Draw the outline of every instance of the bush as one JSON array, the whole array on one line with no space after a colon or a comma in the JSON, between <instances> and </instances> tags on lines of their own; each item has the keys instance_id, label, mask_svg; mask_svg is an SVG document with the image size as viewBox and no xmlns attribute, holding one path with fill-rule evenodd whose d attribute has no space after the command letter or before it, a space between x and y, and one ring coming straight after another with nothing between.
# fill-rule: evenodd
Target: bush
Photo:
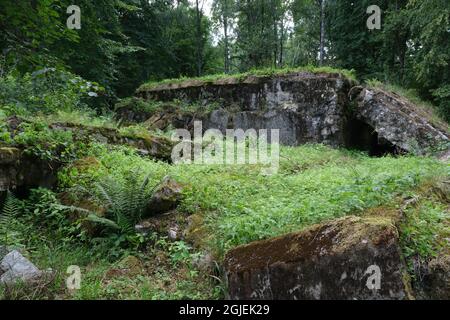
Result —
<instances>
[{"instance_id":1,"label":"bush","mask_svg":"<svg viewBox=\"0 0 450 320\"><path fill-rule=\"evenodd\" d=\"M0 242L6 244L20 247L33 248L42 242L42 236L50 238L62 243L67 242L72 242L79 231L76 225L73 224L68 217L68 211L62 208L54 193L50 190L41 188L31 190L29 198L25 200L19 200L9 191L4 207L0 216Z\"/></svg>"},{"instance_id":2,"label":"bush","mask_svg":"<svg viewBox=\"0 0 450 320\"><path fill-rule=\"evenodd\" d=\"M53 112L80 109L86 109L88 105L104 89L95 83L89 82L64 70L58 70L54 68L46 68L20 76L11 71L0 79L0 108L10 114L28 115L31 113L41 113L48 114Z\"/></svg>"},{"instance_id":3,"label":"bush","mask_svg":"<svg viewBox=\"0 0 450 320\"><path fill-rule=\"evenodd\" d=\"M450 123L450 85L445 85L434 91L433 90L433 95L437 101L438 103L438 111L441 117L449 123Z\"/></svg>"},{"instance_id":4,"label":"bush","mask_svg":"<svg viewBox=\"0 0 450 320\"><path fill-rule=\"evenodd\" d=\"M103 228L102 233L111 240L114 246L129 245L139 246L143 239L135 231L134 227L140 220L145 210L153 189L149 188L149 174L142 180L137 173L131 171L120 181L109 176L103 178L93 185L96 186L91 190L81 187L80 189L84 191L95 203L102 203L106 211L105 217L100 216L95 212L74 206L61 206L66 209L80 212L85 214L85 220L99 225Z\"/></svg>"}]
</instances>

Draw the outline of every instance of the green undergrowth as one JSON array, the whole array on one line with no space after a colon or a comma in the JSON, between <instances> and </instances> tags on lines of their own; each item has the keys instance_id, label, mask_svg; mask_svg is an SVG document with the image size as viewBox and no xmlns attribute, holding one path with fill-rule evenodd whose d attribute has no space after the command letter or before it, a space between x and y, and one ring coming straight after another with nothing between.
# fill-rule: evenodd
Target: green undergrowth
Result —
<instances>
[{"instance_id":1,"label":"green undergrowth","mask_svg":"<svg viewBox=\"0 0 450 320\"><path fill-rule=\"evenodd\" d=\"M403 205L403 217L400 227L400 236L403 253L406 259L409 271L414 281L420 281L426 271L423 267L432 259L441 254L450 254L450 213L449 209L450 201L450 180L448 175L426 181L417 188L409 192L407 203Z\"/></svg>"},{"instance_id":2,"label":"green undergrowth","mask_svg":"<svg viewBox=\"0 0 450 320\"><path fill-rule=\"evenodd\" d=\"M139 168L143 175L147 172L151 172L151 183L157 183L162 177L169 175L186 186L180 210L190 214L197 214L203 217L210 249L220 254L237 245L302 229L308 225L348 214L358 214L369 208L396 201L397 197L420 185L425 180L449 175L448 168L443 164L431 158L413 156L372 158L362 153L343 150L337 150L321 145L306 145L298 147L281 147L280 171L272 176L262 175L260 165L175 165L143 159L127 148L122 148L106 151L105 146L98 146L92 151L92 155L98 158L102 165L91 172L72 176L63 172L61 177L67 187L78 184L90 185L98 178L105 175L111 175L120 180L126 176L131 168Z\"/></svg>"},{"instance_id":3,"label":"green undergrowth","mask_svg":"<svg viewBox=\"0 0 450 320\"><path fill-rule=\"evenodd\" d=\"M155 101L151 100L147 101L141 98L137 97L128 97L122 99L114 105L116 111L123 109L130 109L137 112L155 113L155 112L163 110L167 104L159 101Z\"/></svg>"},{"instance_id":4,"label":"green undergrowth","mask_svg":"<svg viewBox=\"0 0 450 320\"><path fill-rule=\"evenodd\" d=\"M29 199L19 200L10 194L0 216L0 243L14 249L19 250L39 268L48 272L48 276L35 283L25 286L0 287L0 299L189 299L204 299L220 298L223 294L222 287L217 285L215 280L205 273L201 273L194 267L193 262L198 255L191 246L183 241L168 241L166 237L152 233L146 236L145 243L137 246L125 246L116 244L118 239L99 235L95 237L86 238L81 231L81 224L70 217L70 213L61 205L56 194L46 189L33 189ZM70 275L68 271L70 266L77 266L81 273L81 287L77 290L67 289L66 281Z\"/></svg>"},{"instance_id":5,"label":"green undergrowth","mask_svg":"<svg viewBox=\"0 0 450 320\"><path fill-rule=\"evenodd\" d=\"M145 251L123 251L121 259L108 259L108 250L80 244L62 244L49 237L28 243L39 245L22 251L35 265L44 270L51 268L54 272L50 278L33 286L0 287L0 300L6 299L11 300L61 299L82 300L128 300L132 299L145 300L202 299L216 299L223 296L222 288L211 282L212 278L205 273L201 273L192 266L192 261L195 255L191 247L181 241L173 243L162 238L148 245ZM80 268L81 274L81 287L77 290L68 290L65 283L70 274L66 272L70 266L76 266ZM131 265L126 261L130 258L138 260L138 266Z\"/></svg>"},{"instance_id":6,"label":"green undergrowth","mask_svg":"<svg viewBox=\"0 0 450 320\"><path fill-rule=\"evenodd\" d=\"M156 129L152 129L150 133L149 126L144 123L134 124L129 126L121 127L118 132L124 137L137 138L148 139L152 137L159 137L169 139L171 139L173 134L176 131L171 127L164 130Z\"/></svg>"},{"instance_id":7,"label":"green undergrowth","mask_svg":"<svg viewBox=\"0 0 450 320\"><path fill-rule=\"evenodd\" d=\"M79 125L83 125L92 127L107 128L118 128L118 123L114 118L113 113L106 113L103 115L99 115L91 110L87 109L85 110L59 111L48 115L36 115L31 118L25 117L24 119L44 122L49 125L53 123L69 123Z\"/></svg>"},{"instance_id":8,"label":"green undergrowth","mask_svg":"<svg viewBox=\"0 0 450 320\"><path fill-rule=\"evenodd\" d=\"M317 143L295 147L281 146L279 172L272 175L263 174L261 165L222 165L182 164L174 165L140 156L136 150L129 147L90 143L58 173L58 189L54 192L43 189L32 190L29 198L4 205L0 228L1 243L17 247L41 269L52 268L56 280L33 289L0 291L0 297L24 299L216 299L224 297L224 284L213 274L199 270L193 262L203 252L211 252L220 266L225 251L239 245L299 230L316 223L347 215L363 215L368 209L383 206L400 208L404 199L419 199L405 207L406 218L401 226L401 245L414 277L414 261L427 261L439 252L448 248L448 196L447 191L427 192L434 189L435 183L448 183L450 173L448 165L429 157L404 156L372 158L361 152L331 148ZM124 190L131 177L137 182L144 181L150 192L165 176L170 176L183 186L183 199L177 210L184 216L192 215L192 223L184 241L169 241L164 234L151 233L145 236L138 235L127 229L105 229L97 235L90 235L83 227L82 221L61 205L61 195L66 193L84 196L88 194L107 200L111 194L98 188L107 178L119 187L115 200L119 200L117 210L130 207L130 202L122 198L134 190ZM80 290L70 291L65 287L66 267L76 264L82 270L83 282ZM134 265L123 266L124 260L139 261Z\"/></svg>"},{"instance_id":9,"label":"green undergrowth","mask_svg":"<svg viewBox=\"0 0 450 320\"><path fill-rule=\"evenodd\" d=\"M67 162L76 159L85 146L82 142L76 142L71 131L51 130L46 122L35 120L32 122L21 122L14 132L11 132L4 122L0 124L0 146L10 146L22 148L26 154L32 155L44 160L50 161L56 161Z\"/></svg>"},{"instance_id":10,"label":"green undergrowth","mask_svg":"<svg viewBox=\"0 0 450 320\"><path fill-rule=\"evenodd\" d=\"M137 91L144 91L166 84L177 84L190 81L198 81L206 83L210 83L224 79L237 79L238 81L242 81L247 77L252 76L269 77L282 75L290 73L299 72L324 73L338 73L352 80L357 80L352 70L338 69L330 67L325 67L303 66L305 67L291 68L284 68L276 69L272 68L260 69L255 69L244 73L230 74L218 74L210 75L194 78L185 78L167 79L156 82L149 82L142 85Z\"/></svg>"},{"instance_id":11,"label":"green undergrowth","mask_svg":"<svg viewBox=\"0 0 450 320\"><path fill-rule=\"evenodd\" d=\"M151 140L155 137L170 138L171 132L167 131L155 130L150 133L147 127L142 124L136 124L128 126L121 126L115 121L111 115L97 116L91 111L63 111L48 115L38 113L32 116L9 117L4 114L0 116L0 147L18 147L26 153L44 160L66 163L81 157L86 154L86 151L91 141L90 137L87 133L96 134L97 132L105 137L111 134L115 134L117 138L122 137L133 139L138 139ZM77 127L74 131L68 130L64 130L64 126L73 127ZM63 129L54 129L60 125Z\"/></svg>"},{"instance_id":12,"label":"green undergrowth","mask_svg":"<svg viewBox=\"0 0 450 320\"><path fill-rule=\"evenodd\" d=\"M122 110L131 110L136 113L141 113L149 117L159 112L166 111L172 112L174 114L180 113L189 114L199 116L203 114L207 114L220 107L220 103L209 103L206 105L199 103L189 102L178 100L176 99L168 102L164 102L152 100L147 100L140 97L131 97L123 99L115 105L115 110L119 112Z\"/></svg>"}]
</instances>

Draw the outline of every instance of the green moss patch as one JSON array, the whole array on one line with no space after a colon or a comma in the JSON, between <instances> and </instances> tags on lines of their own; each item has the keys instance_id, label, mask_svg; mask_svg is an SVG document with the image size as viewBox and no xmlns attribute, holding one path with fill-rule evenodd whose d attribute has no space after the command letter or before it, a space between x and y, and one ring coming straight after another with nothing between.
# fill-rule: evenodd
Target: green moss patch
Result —
<instances>
[{"instance_id":1,"label":"green moss patch","mask_svg":"<svg viewBox=\"0 0 450 320\"><path fill-rule=\"evenodd\" d=\"M333 74L343 76L349 79L356 81L353 71L341 69L336 69L329 67L324 67L304 66L306 67L275 69L271 68L263 69L256 69L243 73L228 75L230 74L219 74L211 75L195 78L187 78L167 79L156 82L149 82L142 85L138 88L137 92L184 87L197 86L201 86L209 84L233 84L251 82L254 77L259 78L280 76L302 72L309 72L315 74Z\"/></svg>"}]
</instances>

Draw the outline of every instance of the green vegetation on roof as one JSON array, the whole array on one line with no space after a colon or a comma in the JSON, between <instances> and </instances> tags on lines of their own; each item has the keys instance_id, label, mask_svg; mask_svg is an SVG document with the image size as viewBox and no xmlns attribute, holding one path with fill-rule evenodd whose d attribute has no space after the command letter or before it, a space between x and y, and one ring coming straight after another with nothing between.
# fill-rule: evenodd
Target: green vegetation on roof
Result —
<instances>
[{"instance_id":1,"label":"green vegetation on roof","mask_svg":"<svg viewBox=\"0 0 450 320\"><path fill-rule=\"evenodd\" d=\"M152 89L164 84L177 84L190 81L197 81L204 82L205 84L224 79L236 79L241 81L250 76L268 77L298 72L325 73L335 74L336 73L340 74L352 80L356 81L356 77L353 70L337 69L330 67L317 67L309 65L295 68L283 68L277 69L273 68L255 69L243 73L229 74L222 73L218 74L207 75L200 77L188 78L184 77L173 79L167 79L160 81L153 81L145 83L138 88L138 92Z\"/></svg>"}]
</instances>

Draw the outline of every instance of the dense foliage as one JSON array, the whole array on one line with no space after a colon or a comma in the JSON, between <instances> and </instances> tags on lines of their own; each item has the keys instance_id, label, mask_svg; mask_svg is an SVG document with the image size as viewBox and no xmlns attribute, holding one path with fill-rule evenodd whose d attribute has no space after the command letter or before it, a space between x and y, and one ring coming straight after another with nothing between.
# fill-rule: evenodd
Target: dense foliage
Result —
<instances>
[{"instance_id":1,"label":"dense foliage","mask_svg":"<svg viewBox=\"0 0 450 320\"><path fill-rule=\"evenodd\" d=\"M300 229L312 224L349 214L364 214L373 209L380 212L399 209L407 198L417 200L404 209L407 215L402 224L402 246L414 276L414 261L422 264L442 249L449 234L447 223L449 216L446 203L445 179L449 174L447 166L432 158L408 157L371 158L360 152L333 149L320 145L307 145L300 147L282 147L279 173L272 176L262 175L259 165L173 165L144 158L128 147L115 147L93 143L82 151L82 160L76 160L59 172L59 194L42 188L33 190L27 200L18 200L12 195L8 196L0 221L0 239L4 243L28 249L35 262L43 268L50 267L63 270L73 262L87 269L82 290L75 292L73 298L95 298L100 297L123 298L217 298L222 296L223 285L201 274L193 264L204 249L220 260L225 251L234 246ZM196 252L184 241L169 242L163 235L151 233L147 235L137 234L130 226L142 208L141 198L168 174L184 185L184 198L179 208L183 215L192 214L193 225L186 235L186 241L195 244ZM93 218L94 209L87 210L61 205L62 198L68 192L84 201L90 199L107 208L106 218ZM105 275L121 270L122 258L130 254L140 257L151 271L139 268L136 278L128 273L105 281ZM54 287L35 293L40 297L52 297L56 294L71 295L57 285L65 279L63 272ZM100 233L92 233L90 223L100 227ZM19 292L5 292L10 298Z\"/></svg>"},{"instance_id":2,"label":"dense foliage","mask_svg":"<svg viewBox=\"0 0 450 320\"><path fill-rule=\"evenodd\" d=\"M262 175L260 165L176 165L152 159L147 150L123 142L139 138L150 145L154 137L165 139L173 134L171 129L150 131L147 123L122 123L114 112L124 108L151 113L175 107L198 115L216 108L219 102L206 105L179 101L164 103L131 96L138 87L143 90L162 84L181 82L193 77L206 83L231 77L239 81L250 75L271 76L297 71L341 73L349 78L363 80L369 85L399 92L426 108L437 108L441 117L450 120L450 2L446 0L363 0L357 1L339 0L113 0L0 0L0 149L7 158L19 154L54 169L56 183L52 189L38 188L34 185L0 192L0 244L18 249L41 269L53 268L54 281L29 288L0 287L0 298L118 298L171 299L221 298L225 295L219 267L210 265L221 261L226 250L242 244L302 229L312 224L342 216L402 210L403 218L399 227L402 251L413 276L418 275L415 269L449 246L449 164L431 157L410 155L373 158L362 152L332 148L319 144L281 148L280 171L273 176ZM158 185L167 175L181 185L182 193L176 211L147 222L147 231L141 233L135 224L140 224ZM83 287L76 291L67 290L64 285L68 265L83 267ZM369 31L366 26L367 6L378 4L382 10L382 29ZM81 7L81 30L66 27L67 7L73 3ZM165 223L174 223L184 232L181 238L170 238ZM205 256L211 260L204 271L199 262ZM109 142L108 131L116 135Z\"/></svg>"},{"instance_id":3,"label":"dense foliage","mask_svg":"<svg viewBox=\"0 0 450 320\"><path fill-rule=\"evenodd\" d=\"M328 219L361 212L367 209L381 206L394 207L401 197L410 195L411 190L433 179L439 180L449 174L445 165L433 159L412 157L396 158L392 157L378 158L371 158L361 153L343 150L336 150L320 145L307 145L300 147L282 147L281 154L280 172L274 176L263 176L258 165L233 166L203 165L182 165L172 166L165 163L145 160L127 148L116 149L109 152L102 146L98 145L89 152L100 161L101 165L93 167L91 171L71 175L69 171L63 172L59 179L64 179L66 187L80 185L91 185L109 175L113 179L126 182L131 170L141 170L140 177L145 178L144 172L152 172L149 184L153 185L168 174L187 186L181 207L182 211L201 216L208 230L199 238L204 245L219 253L236 245L296 230L302 227ZM445 210L437 205L442 215L440 221L445 218Z\"/></svg>"},{"instance_id":4,"label":"dense foliage","mask_svg":"<svg viewBox=\"0 0 450 320\"><path fill-rule=\"evenodd\" d=\"M361 79L375 79L415 89L421 97L438 105L441 114L449 120L450 90L450 46L450 3L445 0L420 1L416 0L375 1L313 0L250 0L178 1L108 0L96 1L80 0L75 3L81 8L81 29L70 30L66 27L67 7L74 1L60 0L11 1L5 0L0 3L0 44L2 65L12 66L22 75L46 68L64 68L105 88L107 93L99 105L111 104L115 97L130 95L141 83L169 78L200 76L207 74L244 72L253 68L327 64L326 65L354 70ZM382 30L369 30L365 24L369 16L365 11L369 5L378 5L382 11ZM6 76L3 67L0 76Z\"/></svg>"}]
</instances>

